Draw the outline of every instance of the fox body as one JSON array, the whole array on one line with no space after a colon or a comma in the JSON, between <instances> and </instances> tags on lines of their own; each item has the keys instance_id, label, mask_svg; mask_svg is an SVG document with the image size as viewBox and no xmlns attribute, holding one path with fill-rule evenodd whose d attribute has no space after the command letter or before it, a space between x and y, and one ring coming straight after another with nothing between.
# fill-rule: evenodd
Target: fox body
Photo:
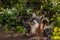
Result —
<instances>
[{"instance_id":1,"label":"fox body","mask_svg":"<svg viewBox=\"0 0 60 40\"><path fill-rule=\"evenodd\" d=\"M30 23L30 28L31 26L30 30L30 33L35 34L36 34L36 31L39 26L39 24L36 20L32 21L35 23Z\"/></svg>"},{"instance_id":2,"label":"fox body","mask_svg":"<svg viewBox=\"0 0 60 40\"><path fill-rule=\"evenodd\" d=\"M29 20L29 23L28 24L30 25L30 31L29 31L29 34L38 35L43 33L43 27L44 27L44 24L43 21L40 20L41 18L36 17L35 16ZM40 20L40 21L39 21Z\"/></svg>"}]
</instances>

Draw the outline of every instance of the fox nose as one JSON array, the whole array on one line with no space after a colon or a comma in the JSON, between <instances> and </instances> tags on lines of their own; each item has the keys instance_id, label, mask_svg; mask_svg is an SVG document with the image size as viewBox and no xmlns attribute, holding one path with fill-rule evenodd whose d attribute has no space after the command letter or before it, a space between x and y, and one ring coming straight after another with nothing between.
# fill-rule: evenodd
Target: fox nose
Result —
<instances>
[{"instance_id":1,"label":"fox nose","mask_svg":"<svg viewBox=\"0 0 60 40\"><path fill-rule=\"evenodd\" d=\"M30 18L30 22L33 22L32 18L31 20Z\"/></svg>"}]
</instances>

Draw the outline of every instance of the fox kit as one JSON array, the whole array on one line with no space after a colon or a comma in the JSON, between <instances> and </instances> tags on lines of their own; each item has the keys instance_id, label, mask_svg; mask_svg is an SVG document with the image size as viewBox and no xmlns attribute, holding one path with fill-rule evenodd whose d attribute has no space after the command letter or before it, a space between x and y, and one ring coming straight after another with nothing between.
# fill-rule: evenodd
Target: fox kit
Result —
<instances>
[{"instance_id":1,"label":"fox kit","mask_svg":"<svg viewBox=\"0 0 60 40\"><path fill-rule=\"evenodd\" d=\"M29 22L30 26L30 32L28 33L32 34L36 34L36 31L39 26L39 24L36 20L32 20L34 21Z\"/></svg>"},{"instance_id":2,"label":"fox kit","mask_svg":"<svg viewBox=\"0 0 60 40\"><path fill-rule=\"evenodd\" d=\"M42 34L43 31L43 27L44 25L43 21L39 20L42 18L39 19L39 17L35 17L37 16L33 13L33 14L28 23L30 25L30 29L29 34L37 35Z\"/></svg>"}]
</instances>

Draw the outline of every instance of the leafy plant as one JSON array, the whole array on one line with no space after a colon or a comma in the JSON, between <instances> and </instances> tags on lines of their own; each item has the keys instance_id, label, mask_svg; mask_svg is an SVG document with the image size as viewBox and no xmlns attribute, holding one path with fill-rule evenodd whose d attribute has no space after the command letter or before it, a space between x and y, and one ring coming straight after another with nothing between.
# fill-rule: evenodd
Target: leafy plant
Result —
<instances>
[{"instance_id":1,"label":"leafy plant","mask_svg":"<svg viewBox=\"0 0 60 40\"><path fill-rule=\"evenodd\" d=\"M5 24L4 27L4 31L7 32L8 32L8 26L9 28L8 24Z\"/></svg>"},{"instance_id":2,"label":"leafy plant","mask_svg":"<svg viewBox=\"0 0 60 40\"><path fill-rule=\"evenodd\" d=\"M52 36L52 40L55 40L60 39L60 28L56 27L55 27L52 34L54 34Z\"/></svg>"},{"instance_id":3,"label":"leafy plant","mask_svg":"<svg viewBox=\"0 0 60 40\"><path fill-rule=\"evenodd\" d=\"M19 33L21 33L25 34L25 31L23 27L21 26L17 26L16 29Z\"/></svg>"}]
</instances>

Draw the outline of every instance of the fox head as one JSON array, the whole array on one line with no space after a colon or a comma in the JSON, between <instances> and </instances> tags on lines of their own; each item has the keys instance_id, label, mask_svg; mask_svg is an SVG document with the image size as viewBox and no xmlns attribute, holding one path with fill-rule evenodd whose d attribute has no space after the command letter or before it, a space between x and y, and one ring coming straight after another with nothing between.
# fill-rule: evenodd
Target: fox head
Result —
<instances>
[{"instance_id":1,"label":"fox head","mask_svg":"<svg viewBox=\"0 0 60 40\"><path fill-rule=\"evenodd\" d=\"M39 24L39 20L35 13L34 12L29 20L28 24L31 26L33 26Z\"/></svg>"}]
</instances>

